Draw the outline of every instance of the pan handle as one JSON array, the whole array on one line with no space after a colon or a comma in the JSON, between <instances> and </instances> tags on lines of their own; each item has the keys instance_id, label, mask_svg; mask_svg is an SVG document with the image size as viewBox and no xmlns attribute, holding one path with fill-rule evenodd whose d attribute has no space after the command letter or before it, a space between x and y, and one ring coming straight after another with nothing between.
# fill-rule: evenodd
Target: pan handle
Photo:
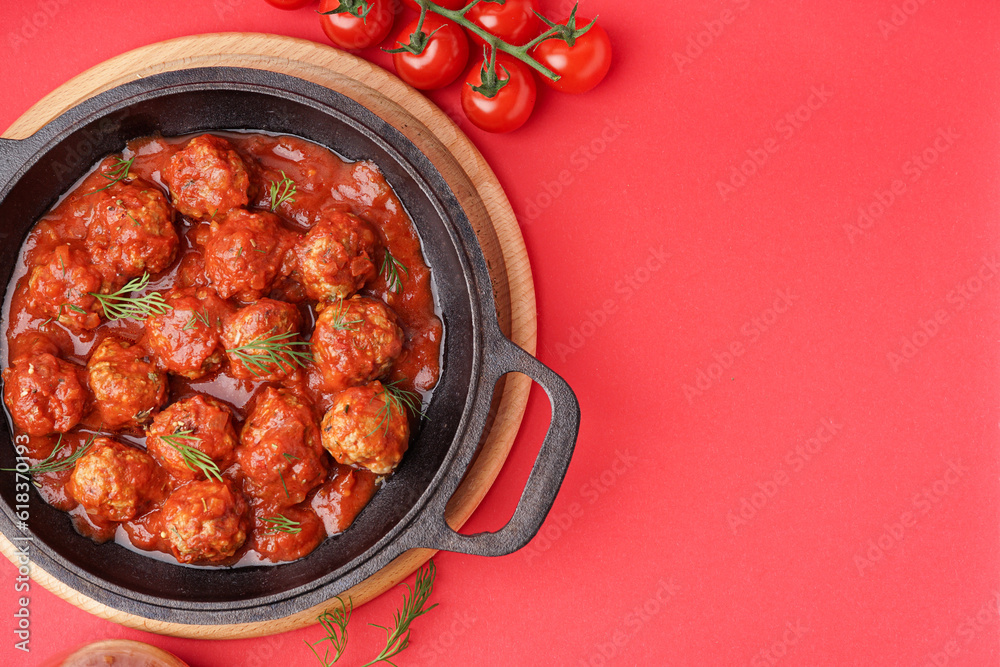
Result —
<instances>
[{"instance_id":1,"label":"pan handle","mask_svg":"<svg viewBox=\"0 0 1000 667\"><path fill-rule=\"evenodd\" d=\"M485 532L468 536L457 533L446 522L444 512L447 503L457 488L481 434L492 392L483 392L477 401L485 401L486 406L480 405L473 411L482 415L482 420L469 429L476 437L469 442L473 451L462 458L453 475L446 481L423 513L424 520L417 526L413 541L415 546L482 556L501 556L514 552L527 544L538 531L552 506L567 471L575 445L580 421L580 408L575 394L560 376L507 338L496 328L491 327L490 344L487 349L484 386L492 388L500 377L511 372L520 372L530 377L544 389L550 400L552 411L551 421L543 443L513 515L507 524L497 532Z\"/></svg>"}]
</instances>

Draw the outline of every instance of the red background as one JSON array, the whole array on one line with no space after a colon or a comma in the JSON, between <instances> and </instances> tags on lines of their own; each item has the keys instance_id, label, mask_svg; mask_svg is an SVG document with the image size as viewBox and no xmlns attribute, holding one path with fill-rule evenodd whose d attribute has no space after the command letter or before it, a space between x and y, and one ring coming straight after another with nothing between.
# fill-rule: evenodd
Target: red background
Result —
<instances>
[{"instance_id":1,"label":"red background","mask_svg":"<svg viewBox=\"0 0 1000 667\"><path fill-rule=\"evenodd\" d=\"M991 0L788 3L784 0L583 1L583 15L599 14L616 47L614 65L604 85L579 98L544 92L528 126L508 136L488 135L462 124L496 171L518 213L534 270L540 323L539 356L574 386L584 410L576 456L544 532L525 551L495 560L441 553L435 610L414 624L412 644L398 664L1000 665L1000 505L998 344L1000 340L997 210L1000 205L1000 7ZM172 37L214 31L262 31L324 41L314 13L274 11L261 0L138 2L25 0L0 6L0 128L71 76L125 50ZM301 640L319 640L319 627L257 640L202 642L143 634L91 617L36 586L31 590L32 650L28 659L12 649L13 566L0 562L0 664L34 664L86 641L108 637L135 637L171 650L194 666L313 663ZM548 406L536 392L512 458L470 527L495 530L509 517L547 422ZM378 651L379 632L365 623L387 623L401 596L395 590L356 611L346 664L359 664ZM446 109L457 109L457 85L431 96ZM11 42L32 20L40 25L29 39ZM569 9L562 0L541 3L555 16ZM388 57L372 50L363 55L385 65Z\"/></svg>"}]
</instances>

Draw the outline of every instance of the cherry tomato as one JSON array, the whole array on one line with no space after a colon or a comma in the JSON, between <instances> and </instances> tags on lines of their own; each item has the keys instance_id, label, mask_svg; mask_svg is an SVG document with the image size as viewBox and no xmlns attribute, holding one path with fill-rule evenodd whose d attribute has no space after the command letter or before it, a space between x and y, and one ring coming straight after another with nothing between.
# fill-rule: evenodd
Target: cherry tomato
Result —
<instances>
[{"instance_id":1,"label":"cherry tomato","mask_svg":"<svg viewBox=\"0 0 1000 667\"><path fill-rule=\"evenodd\" d=\"M290 10L294 10L302 8L312 3L315 0L264 0L269 4L278 9Z\"/></svg>"},{"instance_id":2,"label":"cherry tomato","mask_svg":"<svg viewBox=\"0 0 1000 667\"><path fill-rule=\"evenodd\" d=\"M393 61L397 74L413 87L424 90L438 89L451 83L465 70L469 54L469 44L464 30L458 25L437 15L427 13L422 30L431 35L423 51L418 55L406 52L393 53ZM415 19L402 30L396 39L400 44L407 44L419 21Z\"/></svg>"},{"instance_id":3,"label":"cherry tomato","mask_svg":"<svg viewBox=\"0 0 1000 667\"><path fill-rule=\"evenodd\" d=\"M522 126L532 113L536 97L536 86L531 69L520 61L501 53L497 59L497 67L498 77L510 80L493 98L487 98L470 87L480 85L482 62L476 62L467 74L461 95L462 107L469 120L479 128L491 132L500 133L512 131Z\"/></svg>"},{"instance_id":4,"label":"cherry tomato","mask_svg":"<svg viewBox=\"0 0 1000 667\"><path fill-rule=\"evenodd\" d=\"M436 4L447 9L457 10L462 8L468 4L468 0L434 0ZM419 11L420 7L414 0L403 0L406 5Z\"/></svg>"},{"instance_id":5,"label":"cherry tomato","mask_svg":"<svg viewBox=\"0 0 1000 667\"><path fill-rule=\"evenodd\" d=\"M480 3L466 14L466 18L492 34L514 45L523 45L541 33L541 22L534 12L539 10L538 0L506 0L505 4ZM472 32L472 38L481 45L484 41Z\"/></svg>"},{"instance_id":6,"label":"cherry tomato","mask_svg":"<svg viewBox=\"0 0 1000 667\"><path fill-rule=\"evenodd\" d=\"M603 80L609 69L612 57L611 43L605 30L599 25L595 24L585 33L576 39L572 48L561 39L548 39L537 45L532 51L532 55L542 64L561 76L560 81L553 81L545 77L541 77L544 83L557 90L568 93L582 93L590 90ZM589 19L577 18L577 26L585 26L590 23Z\"/></svg>"},{"instance_id":7,"label":"cherry tomato","mask_svg":"<svg viewBox=\"0 0 1000 667\"><path fill-rule=\"evenodd\" d=\"M340 4L339 0L321 0L319 11L322 28L329 39L338 47L349 50L364 49L381 42L388 36L394 21L394 3L390 0L368 0L371 8L365 19L346 12L326 15L321 13L336 9Z\"/></svg>"}]
</instances>

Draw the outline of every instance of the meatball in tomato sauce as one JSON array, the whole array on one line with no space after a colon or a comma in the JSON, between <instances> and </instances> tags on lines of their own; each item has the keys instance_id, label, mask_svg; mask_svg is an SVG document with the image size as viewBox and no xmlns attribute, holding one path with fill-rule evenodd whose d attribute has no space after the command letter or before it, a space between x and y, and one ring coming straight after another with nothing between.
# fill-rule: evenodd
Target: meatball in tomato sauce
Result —
<instances>
[{"instance_id":1,"label":"meatball in tomato sauce","mask_svg":"<svg viewBox=\"0 0 1000 667\"><path fill-rule=\"evenodd\" d=\"M403 333L392 310L380 300L359 296L325 307L318 317L311 340L315 361L323 376L325 388L334 391L368 382L384 375L402 352Z\"/></svg>"},{"instance_id":2,"label":"meatball in tomato sauce","mask_svg":"<svg viewBox=\"0 0 1000 667\"><path fill-rule=\"evenodd\" d=\"M273 562L292 561L303 557L313 551L327 536L323 522L310 507L289 507L273 514L265 509L257 514L254 529L254 548L262 556Z\"/></svg>"},{"instance_id":3,"label":"meatball in tomato sauce","mask_svg":"<svg viewBox=\"0 0 1000 667\"><path fill-rule=\"evenodd\" d=\"M355 215L341 211L331 211L324 214L320 219L298 242L295 247L297 267L293 277L303 285L306 295L315 301L331 301L350 297L376 276L375 258L378 236L371 224Z\"/></svg>"},{"instance_id":4,"label":"meatball in tomato sauce","mask_svg":"<svg viewBox=\"0 0 1000 667\"><path fill-rule=\"evenodd\" d=\"M191 287L173 290L165 295L164 299L171 309L147 318L145 322L145 344L153 356L158 367L169 372L192 379L198 379L216 370L224 361L225 355L221 340L222 321L233 309L210 288Z\"/></svg>"},{"instance_id":5,"label":"meatball in tomato sauce","mask_svg":"<svg viewBox=\"0 0 1000 667\"><path fill-rule=\"evenodd\" d=\"M332 470L327 480L312 497L310 504L324 523L328 535L335 535L343 532L349 527L377 490L377 481L379 476L366 470L335 464L336 468Z\"/></svg>"},{"instance_id":6,"label":"meatball in tomato sauce","mask_svg":"<svg viewBox=\"0 0 1000 667\"><path fill-rule=\"evenodd\" d=\"M228 482L201 481L188 484L176 490L165 502L162 509L163 531L160 536L167 540L174 556L182 563L208 563L221 561L231 558L244 543L250 528L249 507L243 495Z\"/></svg>"},{"instance_id":7,"label":"meatball in tomato sauce","mask_svg":"<svg viewBox=\"0 0 1000 667\"><path fill-rule=\"evenodd\" d=\"M88 253L82 249L69 245L59 245L43 255L40 262L29 271L27 293L27 309L33 314L39 317L56 320L71 330L80 331L93 329L101 324L102 307L94 294L101 293L104 277L91 263Z\"/></svg>"},{"instance_id":8,"label":"meatball in tomato sauce","mask_svg":"<svg viewBox=\"0 0 1000 667\"><path fill-rule=\"evenodd\" d=\"M83 416L88 397L80 379L81 367L58 358L58 350L55 345L40 336L24 353L12 359L10 366L3 371L4 399L16 427L33 436L41 436L67 432L79 423Z\"/></svg>"},{"instance_id":9,"label":"meatball in tomato sauce","mask_svg":"<svg viewBox=\"0 0 1000 667\"><path fill-rule=\"evenodd\" d=\"M258 397L242 429L237 457L246 480L246 490L265 504L281 508L301 503L311 490L322 483L327 473L317 420L309 403L289 390L267 387Z\"/></svg>"},{"instance_id":10,"label":"meatball in tomato sauce","mask_svg":"<svg viewBox=\"0 0 1000 667\"><path fill-rule=\"evenodd\" d=\"M235 460L235 450L238 443L231 412L222 402L209 396L197 394L171 404L155 416L147 431L146 447L148 452L171 475L182 480L205 479L206 475L200 467L188 463L187 459L196 451L215 464L219 471L225 471ZM188 457L183 454L185 450L189 452Z\"/></svg>"},{"instance_id":11,"label":"meatball in tomato sauce","mask_svg":"<svg viewBox=\"0 0 1000 667\"><path fill-rule=\"evenodd\" d=\"M102 436L96 439L87 451L77 460L67 487L68 494L91 515L107 521L128 521L144 513L154 503L161 499L165 489L163 472L147 453Z\"/></svg>"},{"instance_id":12,"label":"meatball in tomato sauce","mask_svg":"<svg viewBox=\"0 0 1000 667\"><path fill-rule=\"evenodd\" d=\"M238 310L223 321L222 339L229 361L232 375L241 379L254 379L264 381L281 381L307 360L307 344L297 339L303 321L297 307L287 302L264 298Z\"/></svg>"},{"instance_id":13,"label":"meatball in tomato sauce","mask_svg":"<svg viewBox=\"0 0 1000 667\"><path fill-rule=\"evenodd\" d=\"M379 475L388 475L397 467L408 447L410 433L408 419L404 406L400 400L391 398L386 389L380 382L376 381L366 385L347 389L337 395L332 406L322 420L322 444L338 463L364 468Z\"/></svg>"},{"instance_id":14,"label":"meatball in tomato sauce","mask_svg":"<svg viewBox=\"0 0 1000 667\"><path fill-rule=\"evenodd\" d=\"M95 406L105 428L115 429L128 428L139 428L150 420L153 412L163 406L167 400L167 386L166 375L157 369L142 347L116 338L106 338L93 350L87 364L87 381L93 395Z\"/></svg>"},{"instance_id":15,"label":"meatball in tomato sauce","mask_svg":"<svg viewBox=\"0 0 1000 667\"><path fill-rule=\"evenodd\" d=\"M94 203L85 241L93 264L102 274L107 291L122 286L130 279L146 273L155 274L167 268L174 259L179 241L173 222L173 212L164 195L153 185L138 178L129 183L116 182L103 190L92 194Z\"/></svg>"},{"instance_id":16,"label":"meatball in tomato sauce","mask_svg":"<svg viewBox=\"0 0 1000 667\"><path fill-rule=\"evenodd\" d=\"M204 249L205 274L218 294L225 299L234 297L244 302L250 302L258 299L269 291L276 278L288 276L292 270L293 256L290 252L296 241L296 234L282 227L278 217L266 212L252 212L234 209L221 223L212 222L212 229Z\"/></svg>"},{"instance_id":17,"label":"meatball in tomato sauce","mask_svg":"<svg viewBox=\"0 0 1000 667\"><path fill-rule=\"evenodd\" d=\"M231 210L248 206L250 179L245 162L230 142L224 138L210 135L204 135L191 139L184 148L173 155L163 173L163 179L170 189L172 201L176 209L184 215L197 220L207 220L218 217L223 217Z\"/></svg>"}]
</instances>

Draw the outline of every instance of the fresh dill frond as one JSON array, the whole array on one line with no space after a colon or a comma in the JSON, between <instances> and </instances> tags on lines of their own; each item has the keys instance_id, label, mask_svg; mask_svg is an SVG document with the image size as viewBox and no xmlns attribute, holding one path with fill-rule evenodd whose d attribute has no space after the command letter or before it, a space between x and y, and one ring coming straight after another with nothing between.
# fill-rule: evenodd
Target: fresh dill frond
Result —
<instances>
[{"instance_id":1,"label":"fresh dill frond","mask_svg":"<svg viewBox=\"0 0 1000 667\"><path fill-rule=\"evenodd\" d=\"M56 461L56 457L63 448L62 443L64 434L60 433L57 442L52 451L47 457L27 470L27 474L34 477L39 475L67 470L74 467L77 461L90 449L98 434L92 434L85 444L67 457ZM6 468L1 470L9 472L19 472L15 469Z\"/></svg>"},{"instance_id":2,"label":"fresh dill frond","mask_svg":"<svg viewBox=\"0 0 1000 667\"><path fill-rule=\"evenodd\" d=\"M300 522L290 519L282 514L265 518L264 522L270 524L268 532L283 532L291 534L299 534L302 530Z\"/></svg>"},{"instance_id":3,"label":"fresh dill frond","mask_svg":"<svg viewBox=\"0 0 1000 667\"><path fill-rule=\"evenodd\" d=\"M350 596L346 605L341 597L336 596L339 606L325 611L316 619L328 635L311 645L308 641L303 640L323 667L329 667L338 661L342 656L346 648L348 640L348 634L347 630L353 609L353 603ZM320 657L315 647L325 642L329 642L334 651L333 660L329 656L329 647L325 651L324 656Z\"/></svg>"},{"instance_id":4,"label":"fresh dill frond","mask_svg":"<svg viewBox=\"0 0 1000 667\"><path fill-rule=\"evenodd\" d=\"M436 607L437 603L425 608L428 599L432 592L436 573L435 565L431 560L417 572L413 588L406 584L407 591L404 595L402 608L396 611L392 628L373 624L369 625L383 629L386 634L386 645L376 658L361 667L368 667L384 661L392 666L390 659L397 655L409 646L410 625L412 621Z\"/></svg>"},{"instance_id":5,"label":"fresh dill frond","mask_svg":"<svg viewBox=\"0 0 1000 667\"><path fill-rule=\"evenodd\" d=\"M155 436L177 451L181 456L187 468L193 471L200 471L208 479L214 478L219 482L223 481L220 470L217 464L209 455L193 446L189 443L196 443L201 441L199 437L192 435L194 431L190 429L178 430L174 434Z\"/></svg>"},{"instance_id":6,"label":"fresh dill frond","mask_svg":"<svg viewBox=\"0 0 1000 667\"><path fill-rule=\"evenodd\" d=\"M344 310L344 299L338 301L337 309L330 324L333 329L339 331L354 331L358 328L355 325L363 323L363 319L360 318L351 320L347 320Z\"/></svg>"},{"instance_id":7,"label":"fresh dill frond","mask_svg":"<svg viewBox=\"0 0 1000 667\"><path fill-rule=\"evenodd\" d=\"M272 181L269 188L270 204L270 208L271 212L275 212L282 203L295 203L294 197L297 193L297 189L293 180L287 177L283 171L280 171L283 180L277 181Z\"/></svg>"},{"instance_id":8,"label":"fresh dill frond","mask_svg":"<svg viewBox=\"0 0 1000 667\"><path fill-rule=\"evenodd\" d=\"M414 620L435 608L438 604L426 605L433 590L436 573L436 567L432 559L418 570L413 587L406 584L402 607L395 612L392 627L370 624L385 631L386 637L386 645L374 659L366 663L363 667L370 667L379 663L384 663L395 666L391 660L409 646L410 626ZM339 607L333 607L323 612L317 619L327 635L315 643L304 641L322 667L330 667L344 655L348 641L348 628L354 605L349 597L346 604L341 597L336 597ZM334 657L330 659L330 648L326 649L322 657L315 648L327 641L334 650Z\"/></svg>"},{"instance_id":9,"label":"fresh dill frond","mask_svg":"<svg viewBox=\"0 0 1000 667\"><path fill-rule=\"evenodd\" d=\"M383 259L380 269L380 274L384 276L388 289L394 293L398 293L402 291L402 279L399 272L400 268L406 276L409 277L408 267L394 257L387 247L384 252Z\"/></svg>"},{"instance_id":10,"label":"fresh dill frond","mask_svg":"<svg viewBox=\"0 0 1000 667\"><path fill-rule=\"evenodd\" d=\"M285 372L292 372L296 366L303 367L312 360L312 354L308 350L311 346L310 342L293 340L298 334L294 331L253 340L249 343L233 348L227 348L227 352L238 359L256 376L271 374L277 368Z\"/></svg>"},{"instance_id":11,"label":"fresh dill frond","mask_svg":"<svg viewBox=\"0 0 1000 667\"><path fill-rule=\"evenodd\" d=\"M103 191L111 187L116 183L120 182L130 177L130 171L135 159L134 155L126 161L123 157L111 165L111 171L103 172L99 175L110 182L106 185L87 194L92 194Z\"/></svg>"},{"instance_id":12,"label":"fresh dill frond","mask_svg":"<svg viewBox=\"0 0 1000 667\"><path fill-rule=\"evenodd\" d=\"M182 329L186 331L194 328L197 324L199 322L203 323L206 327L210 327L211 325L210 321L207 315L200 311L194 311L191 317Z\"/></svg>"},{"instance_id":13,"label":"fresh dill frond","mask_svg":"<svg viewBox=\"0 0 1000 667\"><path fill-rule=\"evenodd\" d=\"M383 403L376 413L376 417L380 417L379 423L367 435L372 435L380 428L384 428L387 434L389 425L389 418L393 412L400 412L404 414L408 410L422 417L426 416L422 411L422 402L419 395L412 391L406 390L399 386L399 381L383 382L381 391L374 398L382 397Z\"/></svg>"},{"instance_id":14,"label":"fresh dill frond","mask_svg":"<svg viewBox=\"0 0 1000 667\"><path fill-rule=\"evenodd\" d=\"M123 319L143 320L152 315L161 315L173 309L157 291L135 297L129 295L144 289L148 285L150 278L149 273L144 273L142 277L133 279L118 291L110 294L88 293L100 302L107 317L112 320Z\"/></svg>"}]
</instances>

